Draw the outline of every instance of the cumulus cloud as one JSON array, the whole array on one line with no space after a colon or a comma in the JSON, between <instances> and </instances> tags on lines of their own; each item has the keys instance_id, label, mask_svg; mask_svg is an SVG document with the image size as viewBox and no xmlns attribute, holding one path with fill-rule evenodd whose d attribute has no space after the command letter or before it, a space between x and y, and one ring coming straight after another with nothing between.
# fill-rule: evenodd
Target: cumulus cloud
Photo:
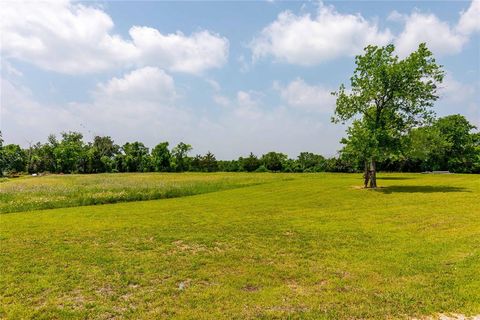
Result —
<instances>
[{"instance_id":1,"label":"cumulus cloud","mask_svg":"<svg viewBox=\"0 0 480 320\"><path fill-rule=\"evenodd\" d=\"M441 21L438 17L433 14L426 14L418 12L414 12L409 15L404 15L396 14L397 18L401 18L404 23L404 30L396 37L395 42L396 49L399 55L403 57L407 55L418 48L419 43L426 42L429 49L438 55L455 54L461 52L462 48L468 42L468 37L456 31L454 27L450 26L447 22Z\"/></svg>"},{"instance_id":2,"label":"cumulus cloud","mask_svg":"<svg viewBox=\"0 0 480 320\"><path fill-rule=\"evenodd\" d=\"M467 10L461 13L460 19L456 29L463 34L470 34L474 32L480 32L480 0L472 0L471 4Z\"/></svg>"},{"instance_id":3,"label":"cumulus cloud","mask_svg":"<svg viewBox=\"0 0 480 320\"><path fill-rule=\"evenodd\" d=\"M335 105L335 97L331 95L331 90L322 85L308 85L302 78L297 78L289 83L288 85L284 86L278 83L274 83L274 88L279 91L282 99L284 101L290 106L304 111L320 113L332 113Z\"/></svg>"},{"instance_id":4,"label":"cumulus cloud","mask_svg":"<svg viewBox=\"0 0 480 320\"><path fill-rule=\"evenodd\" d=\"M219 67L226 63L229 49L229 43L227 39L216 34L211 33L208 31L202 31L194 33L189 37L180 32L173 34L164 35L154 28L133 26L129 32L135 45L139 52L140 59L143 64L155 65L175 71L191 73L198 73L207 69Z\"/></svg>"},{"instance_id":5,"label":"cumulus cloud","mask_svg":"<svg viewBox=\"0 0 480 320\"><path fill-rule=\"evenodd\" d=\"M313 17L309 14L297 15L289 11L285 11L279 14L276 20L262 30L260 34L250 43L254 60L269 56L273 56L276 60L304 66L314 65L341 56L352 56L361 52L364 47L369 44L385 45L393 38L391 33L388 29L381 31L375 21L365 19L359 14L355 15L339 13L331 6L320 3L316 16Z\"/></svg>"},{"instance_id":6,"label":"cumulus cloud","mask_svg":"<svg viewBox=\"0 0 480 320\"><path fill-rule=\"evenodd\" d=\"M180 32L169 34L163 34L158 30L142 26L133 26L129 32L131 39L125 39L113 33L114 23L109 15L100 8L67 1L37 2L8 1L3 3L0 13L1 50L2 56L27 61L43 69L70 74L77 74L97 72L120 66L139 66L150 65L174 71L190 73L199 73L211 68L221 67L227 60L229 47L227 39L209 31L199 31L187 36Z\"/></svg>"},{"instance_id":7,"label":"cumulus cloud","mask_svg":"<svg viewBox=\"0 0 480 320\"><path fill-rule=\"evenodd\" d=\"M441 117L449 114L464 113L471 122L477 126L480 126L480 80L472 83L466 83L459 81L449 72L447 72L445 79L439 91L440 95L438 106L438 113Z\"/></svg>"},{"instance_id":8,"label":"cumulus cloud","mask_svg":"<svg viewBox=\"0 0 480 320\"><path fill-rule=\"evenodd\" d=\"M114 99L119 101L142 100L162 102L172 102L176 96L175 84L173 78L160 69L155 67L145 67L140 69L134 70L120 78L113 78L106 83L99 84L95 92L96 100Z\"/></svg>"},{"instance_id":9,"label":"cumulus cloud","mask_svg":"<svg viewBox=\"0 0 480 320\"><path fill-rule=\"evenodd\" d=\"M460 53L469 40L472 33L480 31L480 0L473 0L467 10L460 13L458 24L451 24L441 20L434 14L415 11L408 15L394 11L389 15L388 20L400 22L404 23L404 29L395 39L396 49L400 56L405 56L416 49L421 42L426 42L428 47L437 55L450 55Z\"/></svg>"}]
</instances>

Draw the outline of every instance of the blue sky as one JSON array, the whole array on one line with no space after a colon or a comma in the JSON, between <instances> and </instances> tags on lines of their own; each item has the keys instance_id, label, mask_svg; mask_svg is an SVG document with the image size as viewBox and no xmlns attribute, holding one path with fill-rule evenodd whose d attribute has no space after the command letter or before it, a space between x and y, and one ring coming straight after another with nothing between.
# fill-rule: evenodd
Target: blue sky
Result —
<instances>
[{"instance_id":1,"label":"blue sky","mask_svg":"<svg viewBox=\"0 0 480 320\"><path fill-rule=\"evenodd\" d=\"M401 58L425 41L448 73L435 109L439 116L456 113L464 114L475 125L480 125L480 1L361 1L305 2L266 1L236 2L28 2L3 2L0 14L1 48L1 130L6 142L26 145L30 142L45 141L48 134L71 130L81 131L88 141L96 134L112 136L118 144L139 139L151 147L165 139L173 144L183 141L194 145L193 154L211 151L221 159L233 158L253 152L259 154L272 150L284 152L293 157L303 150L331 156L338 152L345 127L330 123L335 101L329 93L348 81L354 68L353 59L365 45L394 43Z\"/></svg>"}]
</instances>

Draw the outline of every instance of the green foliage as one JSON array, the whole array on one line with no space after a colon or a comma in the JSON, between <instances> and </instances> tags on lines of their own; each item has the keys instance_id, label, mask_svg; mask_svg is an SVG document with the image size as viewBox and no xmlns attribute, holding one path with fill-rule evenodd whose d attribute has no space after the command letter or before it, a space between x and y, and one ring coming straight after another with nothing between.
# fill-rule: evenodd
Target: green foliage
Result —
<instances>
[{"instance_id":1,"label":"green foliage","mask_svg":"<svg viewBox=\"0 0 480 320\"><path fill-rule=\"evenodd\" d=\"M446 147L442 157L438 160L444 167L453 172L470 172L473 165L476 150L475 145L475 137L471 132L471 130L476 128L466 120L465 116L460 115L451 115L439 119L435 122L434 127L445 141Z\"/></svg>"},{"instance_id":2,"label":"green foliage","mask_svg":"<svg viewBox=\"0 0 480 320\"><path fill-rule=\"evenodd\" d=\"M173 148L172 153L172 154L174 161L174 165L175 171L180 172L182 172L188 170L189 166L189 162L188 153L192 150L192 146L191 145L180 142L177 146Z\"/></svg>"},{"instance_id":3,"label":"green foliage","mask_svg":"<svg viewBox=\"0 0 480 320\"><path fill-rule=\"evenodd\" d=\"M256 172L269 172L268 168L264 165L260 165L255 171Z\"/></svg>"},{"instance_id":4,"label":"green foliage","mask_svg":"<svg viewBox=\"0 0 480 320\"><path fill-rule=\"evenodd\" d=\"M421 43L417 50L401 61L394 53L394 45L388 45L384 47L367 46L363 55L357 56L355 60L356 68L352 77L349 90L342 84L338 91L333 93L337 96L335 114L332 120L336 122L344 122L353 120L352 126L347 130L348 138L341 140L346 146L344 153L362 162L370 162L373 173L372 178L372 186L376 187L375 174L375 162L379 160L385 160L392 156L400 153L402 136L406 134L413 128L429 122L433 119L433 113L431 109L438 98L437 91L438 84L442 82L444 73L424 43Z\"/></svg>"},{"instance_id":5,"label":"green foliage","mask_svg":"<svg viewBox=\"0 0 480 320\"><path fill-rule=\"evenodd\" d=\"M111 137L107 136L95 136L93 143L88 149L88 158L89 172L93 173L110 172L112 171L114 164L113 160L115 155L119 152L119 146L115 144Z\"/></svg>"},{"instance_id":6,"label":"green foliage","mask_svg":"<svg viewBox=\"0 0 480 320\"><path fill-rule=\"evenodd\" d=\"M0 177L2 177L6 168L6 161L3 150L3 140L2 133L0 130Z\"/></svg>"},{"instance_id":7,"label":"green foliage","mask_svg":"<svg viewBox=\"0 0 480 320\"><path fill-rule=\"evenodd\" d=\"M248 172L252 172L257 170L260 167L261 163L257 156L255 155L251 152L249 156L246 158L240 157L239 160L241 168L246 171Z\"/></svg>"},{"instance_id":8,"label":"green foliage","mask_svg":"<svg viewBox=\"0 0 480 320\"><path fill-rule=\"evenodd\" d=\"M151 152L153 166L155 171L160 172L166 172L171 170L171 154L168 148L169 144L168 142L163 142L156 145L152 150L152 154Z\"/></svg>"},{"instance_id":9,"label":"green foliage","mask_svg":"<svg viewBox=\"0 0 480 320\"><path fill-rule=\"evenodd\" d=\"M298 166L301 172L314 172L323 171L325 167L325 159L323 156L308 152L301 152L298 157Z\"/></svg>"},{"instance_id":10,"label":"green foliage","mask_svg":"<svg viewBox=\"0 0 480 320\"><path fill-rule=\"evenodd\" d=\"M53 154L55 161L56 172L68 173L81 172L85 172L86 160L86 149L83 140L83 134L76 132L65 132L61 133L62 140L58 143L52 137Z\"/></svg>"},{"instance_id":11,"label":"green foliage","mask_svg":"<svg viewBox=\"0 0 480 320\"><path fill-rule=\"evenodd\" d=\"M274 152L273 151L271 152L267 152L269 153L263 155L260 161L267 169L271 171L278 172L282 170L284 166L284 163L288 158L286 154Z\"/></svg>"},{"instance_id":12,"label":"green foliage","mask_svg":"<svg viewBox=\"0 0 480 320\"><path fill-rule=\"evenodd\" d=\"M26 168L27 159L25 151L21 149L20 145L12 144L7 145L3 146L1 151L2 155L2 161L4 164L3 170L9 173L17 173L24 172Z\"/></svg>"},{"instance_id":13,"label":"green foliage","mask_svg":"<svg viewBox=\"0 0 480 320\"><path fill-rule=\"evenodd\" d=\"M122 146L122 150L124 155L122 162L122 165L125 172L145 172L150 171L151 164L149 157L149 151L147 147L143 143L139 142L135 142L131 143L128 142Z\"/></svg>"}]
</instances>

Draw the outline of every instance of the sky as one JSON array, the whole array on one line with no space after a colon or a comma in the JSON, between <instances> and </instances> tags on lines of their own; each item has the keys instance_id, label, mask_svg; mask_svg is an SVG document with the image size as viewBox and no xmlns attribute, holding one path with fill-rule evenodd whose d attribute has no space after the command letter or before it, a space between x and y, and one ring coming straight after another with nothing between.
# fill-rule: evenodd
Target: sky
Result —
<instances>
[{"instance_id":1,"label":"sky","mask_svg":"<svg viewBox=\"0 0 480 320\"><path fill-rule=\"evenodd\" d=\"M80 131L88 142L96 135L109 135L120 145L128 141L141 141L151 148L161 141L169 141L172 147L181 141L193 145L193 154L214 153L218 159L232 159L252 152L258 155L271 151L282 152L294 157L304 150L333 157L341 147L339 141L345 133L345 126L330 123L336 102L331 93L343 83L347 85L355 67L354 58L369 44L380 46L393 43L400 59L415 50L424 41L447 73L434 109L438 116L461 114L480 127L480 1L272 1L230 1L146 2L132 1L72 2L68 1L42 2L1 1L0 14L1 57L0 128L5 142L27 146L38 141L45 142L48 135L68 131Z\"/></svg>"}]
</instances>

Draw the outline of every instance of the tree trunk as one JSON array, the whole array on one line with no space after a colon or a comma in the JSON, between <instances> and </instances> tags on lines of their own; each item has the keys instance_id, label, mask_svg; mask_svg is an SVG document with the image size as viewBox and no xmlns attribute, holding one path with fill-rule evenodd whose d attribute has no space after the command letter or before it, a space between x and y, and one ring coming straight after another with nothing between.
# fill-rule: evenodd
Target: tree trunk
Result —
<instances>
[{"instance_id":1,"label":"tree trunk","mask_svg":"<svg viewBox=\"0 0 480 320\"><path fill-rule=\"evenodd\" d=\"M371 160L370 169L370 188L377 188L376 175L376 163L374 159Z\"/></svg>"},{"instance_id":2,"label":"tree trunk","mask_svg":"<svg viewBox=\"0 0 480 320\"><path fill-rule=\"evenodd\" d=\"M363 178L364 176L364 188L367 188L370 178L369 164L367 160L365 160L364 165L364 173Z\"/></svg>"}]
</instances>

